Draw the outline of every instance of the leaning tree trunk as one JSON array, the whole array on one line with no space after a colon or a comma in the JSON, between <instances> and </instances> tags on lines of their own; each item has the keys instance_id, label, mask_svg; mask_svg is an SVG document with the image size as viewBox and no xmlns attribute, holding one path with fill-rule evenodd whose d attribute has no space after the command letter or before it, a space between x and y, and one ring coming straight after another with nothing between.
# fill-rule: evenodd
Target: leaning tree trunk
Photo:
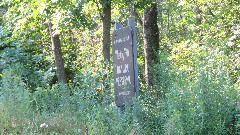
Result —
<instances>
[{"instance_id":1,"label":"leaning tree trunk","mask_svg":"<svg viewBox=\"0 0 240 135\"><path fill-rule=\"evenodd\" d=\"M60 41L59 34L54 33L52 29L52 25L53 24L49 23L49 28L50 34L52 45L52 49L54 56L56 66L57 70L57 75L59 83L60 82L67 83L67 79L65 71L64 66L63 58L61 52L61 45Z\"/></svg>"},{"instance_id":2,"label":"leaning tree trunk","mask_svg":"<svg viewBox=\"0 0 240 135\"><path fill-rule=\"evenodd\" d=\"M144 10L143 23L143 34L144 46L145 64L145 78L148 88L152 87L154 84L154 80L153 69L154 65L158 63L159 42L159 31L157 23L157 7L156 3L152 3L151 5Z\"/></svg>"},{"instance_id":3,"label":"leaning tree trunk","mask_svg":"<svg viewBox=\"0 0 240 135\"><path fill-rule=\"evenodd\" d=\"M103 5L103 13L102 18L103 26L102 30L103 28L103 51L104 61L109 61L110 59L110 43L111 45L110 37L111 21L111 0L103 0L102 7Z\"/></svg>"}]
</instances>

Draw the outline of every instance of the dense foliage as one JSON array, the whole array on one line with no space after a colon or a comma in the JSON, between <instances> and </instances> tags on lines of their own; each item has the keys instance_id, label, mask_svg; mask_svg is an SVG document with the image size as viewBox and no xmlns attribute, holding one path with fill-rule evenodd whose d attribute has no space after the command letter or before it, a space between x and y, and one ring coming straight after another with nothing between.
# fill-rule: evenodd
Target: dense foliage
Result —
<instances>
[{"instance_id":1,"label":"dense foliage","mask_svg":"<svg viewBox=\"0 0 240 135\"><path fill-rule=\"evenodd\" d=\"M157 1L160 52L158 57L159 61L153 68L154 72L153 77L154 87L148 90L144 78L144 60L142 30L142 25L138 23L137 28L138 59L139 67L140 98L135 101L134 106L126 106L123 114L119 114L118 109L115 105L114 100L112 66L111 61L104 61L101 44L102 36L101 10L105 0L8 0L3 0L0 5L0 134L124 134L165 134L170 135L191 134L240 134L240 7L239 0L198 0L194 1L178 0L165 0ZM64 65L68 79L68 84L58 83L56 77L56 69L51 48L51 41L48 26L50 20L53 24L54 31L60 35ZM112 20L124 23L129 16L132 7L130 1L115 0L112 4ZM152 1L134 0L136 14L141 18L143 11ZM135 108L139 108L139 113L135 114Z\"/></svg>"}]
</instances>

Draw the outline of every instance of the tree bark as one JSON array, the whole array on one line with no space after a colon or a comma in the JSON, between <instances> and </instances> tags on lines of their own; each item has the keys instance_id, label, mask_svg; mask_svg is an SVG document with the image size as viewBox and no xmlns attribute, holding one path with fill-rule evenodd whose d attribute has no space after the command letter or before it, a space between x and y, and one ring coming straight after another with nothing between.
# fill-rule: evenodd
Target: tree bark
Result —
<instances>
[{"instance_id":1,"label":"tree bark","mask_svg":"<svg viewBox=\"0 0 240 135\"><path fill-rule=\"evenodd\" d=\"M154 79L152 70L154 66L154 65L158 63L159 42L159 31L157 23L157 7L156 3L152 3L151 5L144 10L143 25L143 34L144 46L145 64L145 78L147 85L149 88L153 86L155 84L153 83Z\"/></svg>"},{"instance_id":2,"label":"tree bark","mask_svg":"<svg viewBox=\"0 0 240 135\"><path fill-rule=\"evenodd\" d=\"M111 43L110 38L111 34L110 36L111 22L111 0L103 0L102 4L103 8L103 13L102 17L103 27L102 26L103 32L103 51L104 61L109 61L110 59L110 45Z\"/></svg>"},{"instance_id":3,"label":"tree bark","mask_svg":"<svg viewBox=\"0 0 240 135\"><path fill-rule=\"evenodd\" d=\"M52 29L52 25L53 24L49 23L49 28L50 34L52 45L52 49L54 57L57 70L56 70L59 83L60 82L67 83L67 79L64 67L63 56L62 58L61 48L61 44L59 36L59 34L54 33Z\"/></svg>"}]
</instances>

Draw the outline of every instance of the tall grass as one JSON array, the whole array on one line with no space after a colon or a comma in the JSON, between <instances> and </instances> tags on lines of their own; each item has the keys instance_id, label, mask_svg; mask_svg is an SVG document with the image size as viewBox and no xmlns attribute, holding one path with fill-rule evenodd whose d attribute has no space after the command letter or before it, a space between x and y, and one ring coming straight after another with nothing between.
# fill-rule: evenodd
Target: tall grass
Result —
<instances>
[{"instance_id":1,"label":"tall grass","mask_svg":"<svg viewBox=\"0 0 240 135\"><path fill-rule=\"evenodd\" d=\"M132 106L126 106L123 114L119 114L118 109L115 105L111 78L109 84L108 94L100 89L102 84L97 81L101 75L81 75L78 79L80 83L76 85L72 84L56 84L51 87L47 86L43 87L37 87L33 93L29 93L27 81L22 77L25 71L21 64L16 64L10 68L4 70L1 82L0 93L0 124L1 134L100 134L117 134L121 135L130 134L164 134L169 135L184 134L194 134L198 135L213 134L235 134L239 132L239 107L236 109L236 103L239 99L239 89L229 81L227 74L223 73L213 72L213 68L208 68L202 64L190 77L188 72L178 70L171 66L171 62L166 59L162 59L163 64L155 66L158 83L156 89L149 91L144 91L140 96L139 102L140 104L140 111L136 117L133 116L133 111Z\"/></svg>"},{"instance_id":2,"label":"tall grass","mask_svg":"<svg viewBox=\"0 0 240 135\"><path fill-rule=\"evenodd\" d=\"M2 134L74 134L128 134L132 129L132 110L126 108L125 113L120 115L112 99L114 98L105 98L101 97L102 94L93 87L86 87L62 84L56 84L52 87L38 87L35 92L31 93L28 92L27 86L24 82L24 78L21 77L24 72L24 67L18 64L13 67L3 71L3 77L1 83L0 110L0 127ZM92 84L99 82L91 82ZM89 78L90 80L95 78ZM107 96L113 96L111 94Z\"/></svg>"}]
</instances>

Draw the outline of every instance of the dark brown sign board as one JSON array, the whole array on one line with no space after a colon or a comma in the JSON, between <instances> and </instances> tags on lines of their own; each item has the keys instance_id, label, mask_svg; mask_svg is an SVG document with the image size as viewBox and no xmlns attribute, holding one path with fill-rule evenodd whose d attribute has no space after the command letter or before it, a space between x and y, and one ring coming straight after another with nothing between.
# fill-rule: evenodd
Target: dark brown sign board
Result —
<instances>
[{"instance_id":1,"label":"dark brown sign board","mask_svg":"<svg viewBox=\"0 0 240 135\"><path fill-rule=\"evenodd\" d=\"M123 106L127 104L132 104L133 100L133 98L135 95L135 90L134 85L135 87L134 74L134 67L133 46L133 42L132 31L130 27L123 27L125 28L117 29L115 30L112 35L112 45L113 61L114 67L113 65L114 79L114 86L115 102L117 106Z\"/></svg>"}]
</instances>

